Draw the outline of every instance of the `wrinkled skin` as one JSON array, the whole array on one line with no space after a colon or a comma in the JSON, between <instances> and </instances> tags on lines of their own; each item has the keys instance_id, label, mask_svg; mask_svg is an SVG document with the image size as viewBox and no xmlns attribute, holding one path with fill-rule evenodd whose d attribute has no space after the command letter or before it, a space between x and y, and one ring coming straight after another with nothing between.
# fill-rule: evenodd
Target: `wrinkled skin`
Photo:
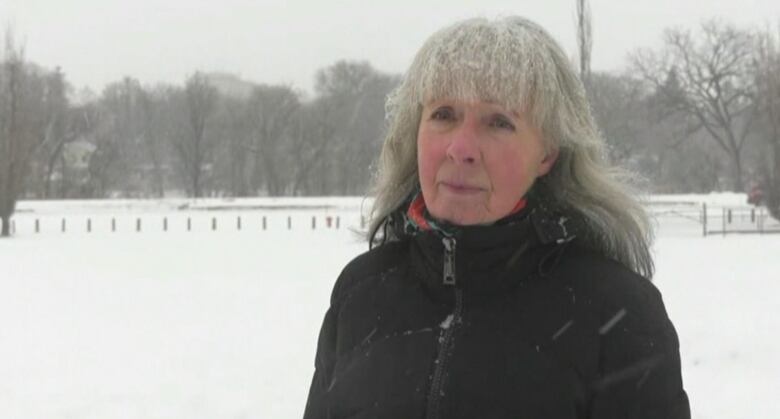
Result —
<instances>
[{"instance_id":1,"label":"wrinkled skin","mask_svg":"<svg viewBox=\"0 0 780 419\"><path fill-rule=\"evenodd\" d=\"M522 114L485 101L466 102L450 99L442 99L426 104L423 108L417 137L418 171L423 197L429 212L436 218L460 225L489 224L509 214L534 183L537 178L549 172L557 157L557 150L547 153L541 131L530 124Z\"/></svg>"}]
</instances>

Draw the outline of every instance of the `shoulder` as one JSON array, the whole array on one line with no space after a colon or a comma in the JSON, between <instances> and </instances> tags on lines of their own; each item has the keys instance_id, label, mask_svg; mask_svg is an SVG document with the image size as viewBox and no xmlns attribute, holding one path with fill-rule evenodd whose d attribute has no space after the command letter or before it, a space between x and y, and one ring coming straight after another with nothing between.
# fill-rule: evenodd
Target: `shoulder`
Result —
<instances>
[{"instance_id":1,"label":"shoulder","mask_svg":"<svg viewBox=\"0 0 780 419\"><path fill-rule=\"evenodd\" d=\"M653 329L659 327L663 328L668 326L668 318L661 294L653 282L633 271L616 261L608 258L596 252L574 244L568 248L553 272L556 279L563 282L597 309L607 320L616 318L624 320L640 329Z\"/></svg>"},{"instance_id":2,"label":"shoulder","mask_svg":"<svg viewBox=\"0 0 780 419\"><path fill-rule=\"evenodd\" d=\"M373 248L357 256L347 263L336 280L331 297L331 305L334 305L343 299L361 285L397 269L406 262L407 241L394 241Z\"/></svg>"},{"instance_id":3,"label":"shoulder","mask_svg":"<svg viewBox=\"0 0 780 419\"><path fill-rule=\"evenodd\" d=\"M573 247L560 265L561 271L578 297L585 297L590 319L597 321L590 324L592 334L598 337L598 362L597 373L590 383L594 398L591 403L592 415L600 417L628 417L633 412L647 412L647 417L690 418L688 400L682 384L678 334L672 322L668 316L660 293L655 284L620 264L597 253L580 248Z\"/></svg>"}]
</instances>

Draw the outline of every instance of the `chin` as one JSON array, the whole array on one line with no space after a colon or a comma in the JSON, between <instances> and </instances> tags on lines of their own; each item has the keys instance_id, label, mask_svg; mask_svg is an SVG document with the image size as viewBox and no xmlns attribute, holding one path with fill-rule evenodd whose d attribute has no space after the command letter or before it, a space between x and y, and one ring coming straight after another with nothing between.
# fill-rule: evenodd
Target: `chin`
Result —
<instances>
[{"instance_id":1,"label":"chin","mask_svg":"<svg viewBox=\"0 0 780 419\"><path fill-rule=\"evenodd\" d=\"M465 226L483 224L492 222L486 214L481 211L465 210L457 211L459 210L451 211L446 212L441 216L432 213L433 216L440 219L456 225Z\"/></svg>"}]
</instances>

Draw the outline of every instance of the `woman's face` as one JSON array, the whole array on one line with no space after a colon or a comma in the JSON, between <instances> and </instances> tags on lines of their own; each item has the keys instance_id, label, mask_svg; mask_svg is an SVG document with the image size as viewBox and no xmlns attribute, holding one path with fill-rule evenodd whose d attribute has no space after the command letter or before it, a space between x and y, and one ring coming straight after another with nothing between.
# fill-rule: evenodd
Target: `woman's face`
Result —
<instances>
[{"instance_id":1,"label":"woman's face","mask_svg":"<svg viewBox=\"0 0 780 419\"><path fill-rule=\"evenodd\" d=\"M456 100L443 99L426 104L423 108L417 137L418 170L423 196L428 210L434 217L460 225L491 223L509 214L530 188L536 178L547 173L555 162L557 151L546 155L541 132L530 124L524 116L493 103L485 102L464 102Z\"/></svg>"}]
</instances>

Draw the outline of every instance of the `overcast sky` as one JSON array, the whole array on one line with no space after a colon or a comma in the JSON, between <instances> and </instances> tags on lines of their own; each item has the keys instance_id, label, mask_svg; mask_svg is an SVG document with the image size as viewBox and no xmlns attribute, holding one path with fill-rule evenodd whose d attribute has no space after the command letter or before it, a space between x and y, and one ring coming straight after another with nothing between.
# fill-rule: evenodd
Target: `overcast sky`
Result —
<instances>
[{"instance_id":1,"label":"overcast sky","mask_svg":"<svg viewBox=\"0 0 780 419\"><path fill-rule=\"evenodd\" d=\"M315 71L340 59L367 60L378 70L403 73L417 49L432 32L444 25L466 17L517 14L531 18L546 27L573 57L575 49L574 11L576 0L464 0L436 1L307 0L287 1L209 0L0 0L0 23L11 25L18 39L24 41L28 59L49 68L60 65L69 81L77 87L89 86L98 93L108 83L130 74L145 84L164 82L179 84L195 70L231 72L254 82L289 84L311 92ZM780 21L780 0L590 0L594 22L593 68L597 70L617 70L624 67L626 54L638 46L657 46L664 28L671 26L694 27L704 19L716 17L743 25L777 25Z\"/></svg>"}]
</instances>

